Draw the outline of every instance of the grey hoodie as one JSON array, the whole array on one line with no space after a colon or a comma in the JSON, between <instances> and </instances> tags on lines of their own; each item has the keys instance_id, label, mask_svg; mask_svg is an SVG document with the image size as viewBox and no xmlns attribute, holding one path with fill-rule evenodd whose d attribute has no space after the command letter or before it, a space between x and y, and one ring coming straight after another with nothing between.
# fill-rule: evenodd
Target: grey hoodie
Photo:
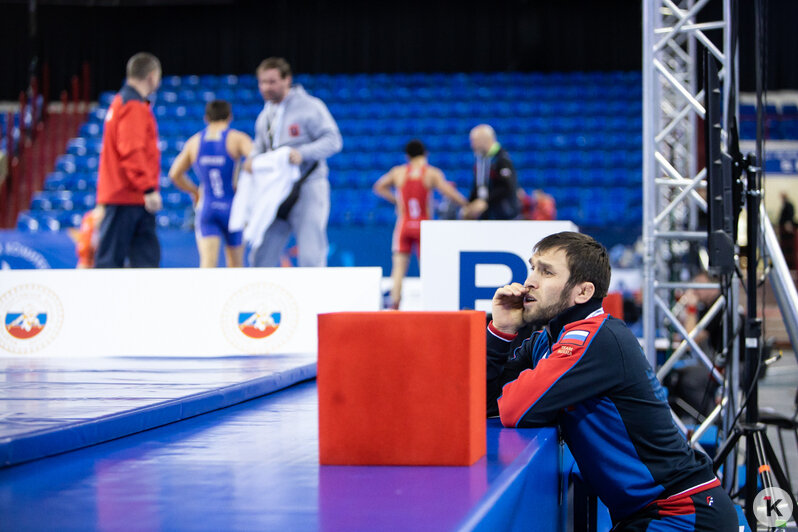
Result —
<instances>
[{"instance_id":1,"label":"grey hoodie","mask_svg":"<svg viewBox=\"0 0 798 532\"><path fill-rule=\"evenodd\" d=\"M303 160L300 166L300 174L304 174L314 161L318 161L318 165L308 180L327 178L328 173L327 158L342 150L342 138L337 125L325 104L319 99L308 94L301 85L293 85L284 100L285 108L279 134L275 137L279 139L280 144L273 147L289 146L295 148L301 153ZM255 124L255 138L252 156L269 151L266 111L265 107L259 114Z\"/></svg>"}]
</instances>

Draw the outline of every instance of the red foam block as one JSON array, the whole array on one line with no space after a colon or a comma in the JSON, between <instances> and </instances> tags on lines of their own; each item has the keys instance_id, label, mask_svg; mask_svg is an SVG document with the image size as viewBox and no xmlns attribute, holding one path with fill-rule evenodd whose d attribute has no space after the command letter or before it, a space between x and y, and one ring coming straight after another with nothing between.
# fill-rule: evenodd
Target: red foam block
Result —
<instances>
[{"instance_id":1,"label":"red foam block","mask_svg":"<svg viewBox=\"0 0 798 532\"><path fill-rule=\"evenodd\" d=\"M321 314L318 318L318 334L319 344L317 378L319 402L319 439L321 464L354 465L471 465L486 454L485 371L485 313L476 311L444 312L384 312L352 312Z\"/></svg>"},{"instance_id":2,"label":"red foam block","mask_svg":"<svg viewBox=\"0 0 798 532\"><path fill-rule=\"evenodd\" d=\"M605 311L614 317L623 320L623 295L619 292L610 292L603 300L602 305Z\"/></svg>"}]
</instances>

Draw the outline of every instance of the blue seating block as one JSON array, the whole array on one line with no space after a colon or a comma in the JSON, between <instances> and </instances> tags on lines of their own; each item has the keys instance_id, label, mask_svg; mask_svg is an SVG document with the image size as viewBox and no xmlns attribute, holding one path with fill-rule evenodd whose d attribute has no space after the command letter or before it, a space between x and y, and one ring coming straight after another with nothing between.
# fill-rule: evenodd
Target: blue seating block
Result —
<instances>
[{"instance_id":1,"label":"blue seating block","mask_svg":"<svg viewBox=\"0 0 798 532\"><path fill-rule=\"evenodd\" d=\"M629 223L639 224L642 200L641 177L642 161L641 76L640 72L559 72L549 73L505 72L444 74L440 73L298 75L295 80L326 102L344 137L344 151L329 160L333 200L330 224L392 224L395 217L392 207L371 194L371 186L387 169L404 162L403 147L408 140L419 137L427 146L431 163L442 168L448 179L467 194L472 180L473 155L468 142L468 131L479 122L491 123L513 159L522 187L551 189L563 217L592 226ZM251 133L263 103L253 74L217 76L165 76L153 110L158 119L162 167L161 185L166 209L157 218L162 227L191 227L189 196L175 189L165 175L187 138L203 128L204 103L218 97L232 102L236 128ZM46 193L70 191L72 196L37 195L31 203L32 213L65 213L55 222L66 227L75 221L77 214L93 205L98 163L104 115L114 93L100 95L100 103L80 129L80 138L72 139L44 185ZM798 138L798 107L784 105L778 115L773 107L768 122L769 138ZM753 138L750 124L745 121L746 108L741 110L743 138Z\"/></svg>"}]
</instances>

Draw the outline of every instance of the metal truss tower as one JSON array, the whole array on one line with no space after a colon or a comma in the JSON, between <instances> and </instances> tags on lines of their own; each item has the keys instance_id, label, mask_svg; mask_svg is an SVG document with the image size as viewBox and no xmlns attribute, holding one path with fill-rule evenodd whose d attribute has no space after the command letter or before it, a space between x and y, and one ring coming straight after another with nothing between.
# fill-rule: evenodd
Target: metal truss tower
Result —
<instances>
[{"instance_id":1,"label":"metal truss tower","mask_svg":"<svg viewBox=\"0 0 798 532\"><path fill-rule=\"evenodd\" d=\"M692 338L723 308L736 308L737 289L730 290L727 302L722 296L692 331L687 331L680 323L676 292L689 288L719 288L719 283L691 283L696 259L706 247L707 230L698 223L700 214L706 211L706 167L698 158L698 124L705 116L705 97L699 85L700 56L705 48L719 61L723 109L722 138L725 145L729 128L728 117L730 91L726 81L738 78L729 75L736 66L732 62L730 26L731 16L731 0L723 0L723 20L697 22L711 0L643 0L643 232L644 254L643 290L644 349L653 367L657 367L657 333L669 336L671 330L681 337L681 343L657 372L661 379L682 355L690 351L712 368L713 364ZM737 352L737 340L731 352ZM714 370L716 380L721 376Z\"/></svg>"}]
</instances>

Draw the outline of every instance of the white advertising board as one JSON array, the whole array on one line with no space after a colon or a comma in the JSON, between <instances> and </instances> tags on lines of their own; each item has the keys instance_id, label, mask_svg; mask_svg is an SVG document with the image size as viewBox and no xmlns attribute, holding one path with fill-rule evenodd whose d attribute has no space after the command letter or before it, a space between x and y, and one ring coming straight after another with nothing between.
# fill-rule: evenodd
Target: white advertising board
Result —
<instances>
[{"instance_id":1,"label":"white advertising board","mask_svg":"<svg viewBox=\"0 0 798 532\"><path fill-rule=\"evenodd\" d=\"M102 357L107 356L212 356L282 353L315 353L317 349L317 314L325 312L380 310L382 268L219 268L212 269L28 270L7 270L0 275L0 356Z\"/></svg>"},{"instance_id":2,"label":"white advertising board","mask_svg":"<svg viewBox=\"0 0 798 532\"><path fill-rule=\"evenodd\" d=\"M424 310L447 311L466 309L490 311L490 303L495 289L514 280L521 282L526 278L528 263L534 244L547 235L562 231L578 231L577 226L569 221L423 221L421 225L420 277L423 306Z\"/></svg>"}]
</instances>

